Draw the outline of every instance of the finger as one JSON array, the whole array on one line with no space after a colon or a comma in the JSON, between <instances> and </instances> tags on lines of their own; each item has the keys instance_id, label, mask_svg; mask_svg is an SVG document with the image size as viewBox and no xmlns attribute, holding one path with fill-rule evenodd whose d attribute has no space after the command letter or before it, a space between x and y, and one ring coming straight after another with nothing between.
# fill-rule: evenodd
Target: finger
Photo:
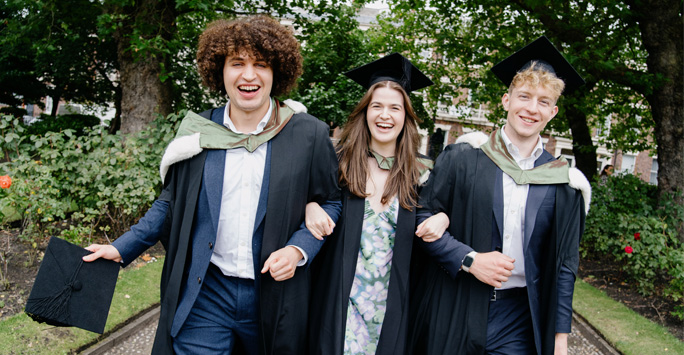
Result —
<instances>
[{"instance_id":1,"label":"finger","mask_svg":"<svg viewBox=\"0 0 684 355\"><path fill-rule=\"evenodd\" d=\"M311 233L314 237L315 238L319 240L323 240L323 236L317 231L311 231Z\"/></svg>"},{"instance_id":2,"label":"finger","mask_svg":"<svg viewBox=\"0 0 684 355\"><path fill-rule=\"evenodd\" d=\"M91 262L101 257L103 253L102 249L100 249L95 252L87 255L82 258L84 262Z\"/></svg>"},{"instance_id":3,"label":"finger","mask_svg":"<svg viewBox=\"0 0 684 355\"><path fill-rule=\"evenodd\" d=\"M265 262L263 267L261 271L262 274L266 273L270 268L273 261L272 257L269 257Z\"/></svg>"},{"instance_id":4,"label":"finger","mask_svg":"<svg viewBox=\"0 0 684 355\"><path fill-rule=\"evenodd\" d=\"M415 231L416 236L421 237L421 238L425 236L424 223L426 222L423 222L417 227L416 232Z\"/></svg>"}]
</instances>

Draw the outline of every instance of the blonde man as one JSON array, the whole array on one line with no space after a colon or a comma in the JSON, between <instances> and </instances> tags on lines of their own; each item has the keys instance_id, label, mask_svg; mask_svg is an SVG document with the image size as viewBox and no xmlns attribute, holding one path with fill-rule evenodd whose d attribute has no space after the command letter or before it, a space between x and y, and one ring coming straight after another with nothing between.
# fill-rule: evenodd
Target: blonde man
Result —
<instances>
[{"instance_id":1,"label":"blonde man","mask_svg":"<svg viewBox=\"0 0 684 355\"><path fill-rule=\"evenodd\" d=\"M589 184L582 174L545 151L540 134L558 112L557 101L562 92L575 89L584 81L545 37L541 37L491 69L510 89L502 96L502 104L507 113L506 124L488 137L481 133L465 135L439 156L429 181L422 191L419 216L426 217L443 211L450 217L450 228L441 238L424 237L421 245L434 262L427 262L413 298L411 352L424 354L567 354L567 336L570 331L572 295L579 257L578 248L590 195Z\"/></svg>"}]
</instances>

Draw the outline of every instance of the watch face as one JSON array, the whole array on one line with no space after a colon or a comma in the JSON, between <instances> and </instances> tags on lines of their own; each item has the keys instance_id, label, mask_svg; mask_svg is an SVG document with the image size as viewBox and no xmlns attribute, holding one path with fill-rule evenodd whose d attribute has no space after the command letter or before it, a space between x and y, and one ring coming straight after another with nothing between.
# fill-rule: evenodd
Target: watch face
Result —
<instances>
[{"instance_id":1,"label":"watch face","mask_svg":"<svg viewBox=\"0 0 684 355\"><path fill-rule=\"evenodd\" d=\"M472 265L473 259L471 256L466 256L464 259L463 264L464 266L469 267Z\"/></svg>"}]
</instances>

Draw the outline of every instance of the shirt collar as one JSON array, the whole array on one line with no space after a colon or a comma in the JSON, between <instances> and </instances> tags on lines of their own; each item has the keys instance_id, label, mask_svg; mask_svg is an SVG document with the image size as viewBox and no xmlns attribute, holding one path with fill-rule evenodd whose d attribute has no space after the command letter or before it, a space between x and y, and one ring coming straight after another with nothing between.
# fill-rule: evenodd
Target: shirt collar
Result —
<instances>
[{"instance_id":1,"label":"shirt collar","mask_svg":"<svg viewBox=\"0 0 684 355\"><path fill-rule=\"evenodd\" d=\"M521 160L528 159L532 157L536 160L542 155L543 151L543 146L541 136L538 135L537 143L534 148L530 157L524 158L520 156L519 148L512 142L506 134L502 126L500 129L503 140L507 149L516 162L520 162Z\"/></svg>"},{"instance_id":2,"label":"shirt collar","mask_svg":"<svg viewBox=\"0 0 684 355\"><path fill-rule=\"evenodd\" d=\"M273 100L272 97L269 101L269 108L267 112L263 118L259 122L256 129L252 132L248 132L247 134L257 135L263 131L271 116L273 108ZM232 131L236 133L244 133L237 130L229 115L230 100L229 99L225 107L223 124L227 127Z\"/></svg>"}]
</instances>

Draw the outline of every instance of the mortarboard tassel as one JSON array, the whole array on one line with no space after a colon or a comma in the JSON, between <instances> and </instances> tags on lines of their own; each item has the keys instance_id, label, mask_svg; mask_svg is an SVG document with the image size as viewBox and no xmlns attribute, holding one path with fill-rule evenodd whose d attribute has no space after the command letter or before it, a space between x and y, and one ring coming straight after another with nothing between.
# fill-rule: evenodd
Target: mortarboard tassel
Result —
<instances>
[{"instance_id":1,"label":"mortarboard tassel","mask_svg":"<svg viewBox=\"0 0 684 355\"><path fill-rule=\"evenodd\" d=\"M76 279L83 263L82 259L78 266L74 272L69 282L58 292L50 296L31 299L27 302L27 308L30 303L34 307L32 312L27 314L34 320L41 323L45 323L56 326L67 326L66 322L68 321L70 315L69 306L69 302L73 291L79 291L82 287L81 282Z\"/></svg>"}]
</instances>

